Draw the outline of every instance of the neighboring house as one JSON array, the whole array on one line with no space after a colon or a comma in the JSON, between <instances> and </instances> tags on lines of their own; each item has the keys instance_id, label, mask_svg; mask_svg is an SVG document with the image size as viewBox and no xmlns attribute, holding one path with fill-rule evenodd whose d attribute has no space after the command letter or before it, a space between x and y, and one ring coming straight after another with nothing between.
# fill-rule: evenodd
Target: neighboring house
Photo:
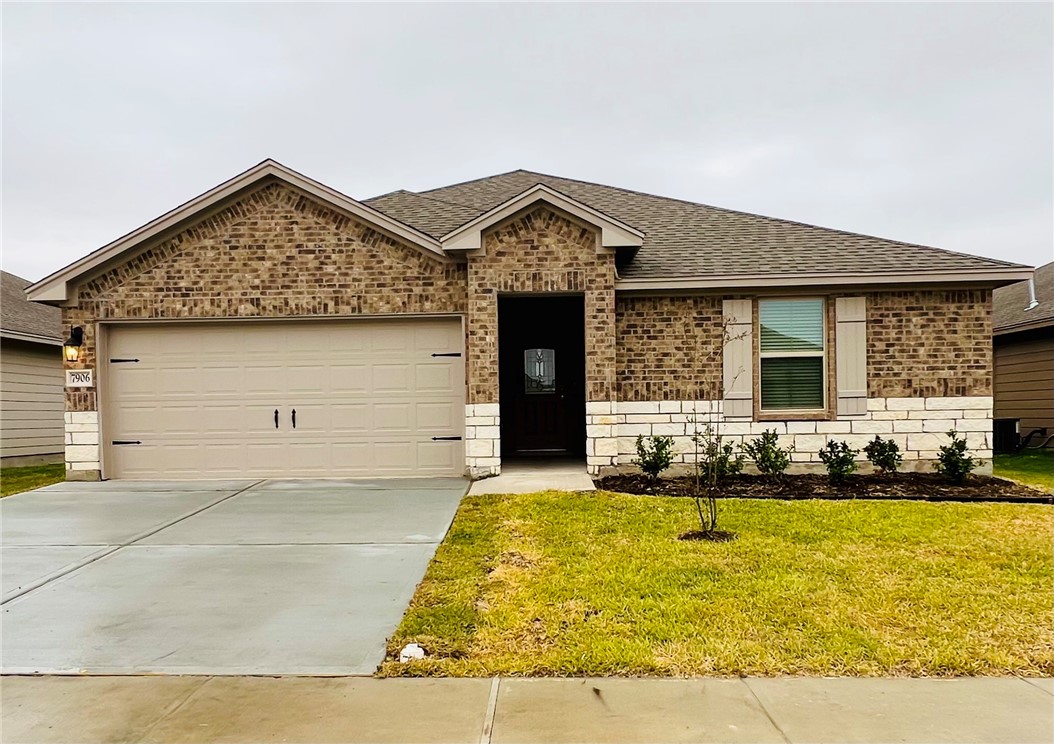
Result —
<instances>
[{"instance_id":1,"label":"neighboring house","mask_svg":"<svg viewBox=\"0 0 1054 744\"><path fill-rule=\"evenodd\" d=\"M993 295L994 337L994 418L1019 420L1019 432L1022 439L1038 429L1029 442L1029 446L1054 446L1054 261L1036 269L1033 280L1022 281L996 290Z\"/></svg>"},{"instance_id":2,"label":"neighboring house","mask_svg":"<svg viewBox=\"0 0 1054 744\"><path fill-rule=\"evenodd\" d=\"M59 309L27 301L24 291L32 283L7 272L0 272L0 467L62 461L64 448L64 409L61 314Z\"/></svg>"},{"instance_id":3,"label":"neighboring house","mask_svg":"<svg viewBox=\"0 0 1054 744\"><path fill-rule=\"evenodd\" d=\"M795 463L813 463L828 436L860 447L876 434L896 439L911 467L929 466L952 426L965 433L976 455L990 460L992 420L991 289L1029 277L1029 267L519 170L420 193L400 191L358 202L272 161L266 161L32 286L31 299L63 307L65 330L83 328L84 342L76 368L94 369L96 387L67 390L69 478L155 478L495 474L508 457L563 454L579 458L591 473L629 463L637 434L671 434L682 454L689 450L692 411L722 411L722 432L736 441L773 427L795 446Z\"/></svg>"}]
</instances>

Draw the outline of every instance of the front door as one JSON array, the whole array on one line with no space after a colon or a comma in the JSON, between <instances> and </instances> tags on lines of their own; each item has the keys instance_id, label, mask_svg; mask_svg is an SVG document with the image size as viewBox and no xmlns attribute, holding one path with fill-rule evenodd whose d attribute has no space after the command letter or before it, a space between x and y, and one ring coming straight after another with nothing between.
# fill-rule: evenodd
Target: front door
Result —
<instances>
[{"instance_id":1,"label":"front door","mask_svg":"<svg viewBox=\"0 0 1054 744\"><path fill-rule=\"evenodd\" d=\"M583 297L506 297L499 300L499 361L502 456L506 457L520 455L583 455L585 442L584 307Z\"/></svg>"}]
</instances>

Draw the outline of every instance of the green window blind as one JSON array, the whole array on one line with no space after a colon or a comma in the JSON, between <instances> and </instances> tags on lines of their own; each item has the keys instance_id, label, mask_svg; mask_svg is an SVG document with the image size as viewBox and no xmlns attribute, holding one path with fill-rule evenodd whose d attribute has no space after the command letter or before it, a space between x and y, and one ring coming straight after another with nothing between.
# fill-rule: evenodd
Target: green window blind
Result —
<instances>
[{"instance_id":1,"label":"green window blind","mask_svg":"<svg viewBox=\"0 0 1054 744\"><path fill-rule=\"evenodd\" d=\"M804 300L765 300L760 303L761 352L797 352L808 351L823 352L823 301L818 299L806 299Z\"/></svg>"},{"instance_id":2,"label":"green window blind","mask_svg":"<svg viewBox=\"0 0 1054 744\"><path fill-rule=\"evenodd\" d=\"M777 357L761 359L761 407L766 410L775 409L818 409L824 407L824 386L823 357L815 357Z\"/></svg>"}]
</instances>

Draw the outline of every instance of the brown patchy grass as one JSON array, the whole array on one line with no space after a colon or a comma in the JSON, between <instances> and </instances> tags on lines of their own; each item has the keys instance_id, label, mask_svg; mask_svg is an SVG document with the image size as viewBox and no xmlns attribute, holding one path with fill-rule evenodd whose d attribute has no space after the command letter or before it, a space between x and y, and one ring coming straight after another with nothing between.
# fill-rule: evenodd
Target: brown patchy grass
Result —
<instances>
[{"instance_id":1,"label":"brown patchy grass","mask_svg":"<svg viewBox=\"0 0 1054 744\"><path fill-rule=\"evenodd\" d=\"M546 493L467 497L391 643L380 675L490 676L495 675L1049 675L1054 672L1052 593L1054 510L1045 505L933 503L722 500L720 527L739 533L732 543L684 542L676 536L696 526L692 500L607 494ZM394 660L403 644L420 642L430 657L404 665Z\"/></svg>"}]
</instances>

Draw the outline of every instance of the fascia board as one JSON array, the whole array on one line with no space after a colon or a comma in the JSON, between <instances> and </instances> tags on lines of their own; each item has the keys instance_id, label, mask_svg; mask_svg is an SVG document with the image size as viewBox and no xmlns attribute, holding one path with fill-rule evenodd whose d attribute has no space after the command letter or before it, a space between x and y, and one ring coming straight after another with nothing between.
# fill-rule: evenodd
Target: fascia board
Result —
<instances>
[{"instance_id":1,"label":"fascia board","mask_svg":"<svg viewBox=\"0 0 1054 744\"><path fill-rule=\"evenodd\" d=\"M680 290L701 289L737 289L837 285L883 285L887 284L908 285L924 283L944 283L953 284L985 282L999 287L1031 276L1031 269L989 269L958 271L922 271L906 273L843 273L733 275L684 278L621 279L616 282L616 291Z\"/></svg>"}]
</instances>

